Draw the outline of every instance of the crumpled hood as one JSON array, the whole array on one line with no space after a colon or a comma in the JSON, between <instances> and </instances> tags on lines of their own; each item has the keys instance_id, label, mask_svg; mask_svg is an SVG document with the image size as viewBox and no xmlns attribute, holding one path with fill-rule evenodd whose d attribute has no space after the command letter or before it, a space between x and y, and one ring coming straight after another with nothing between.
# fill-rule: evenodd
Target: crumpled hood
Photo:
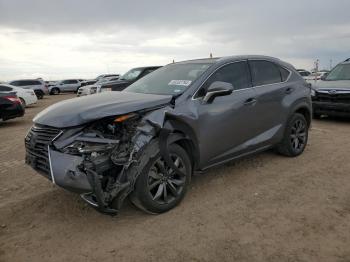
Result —
<instances>
[{"instance_id":1,"label":"crumpled hood","mask_svg":"<svg viewBox=\"0 0 350 262\"><path fill-rule=\"evenodd\" d=\"M340 81L318 81L314 83L310 83L312 84L312 88L318 91L338 90L341 91L350 91L350 80L342 80Z\"/></svg>"},{"instance_id":2,"label":"crumpled hood","mask_svg":"<svg viewBox=\"0 0 350 262\"><path fill-rule=\"evenodd\" d=\"M141 110L168 104L171 100L173 96L135 93L127 92L104 92L99 94L66 100L55 104L47 108L38 114L34 119L34 123L60 128L72 127L80 125L109 116L120 115Z\"/></svg>"}]
</instances>

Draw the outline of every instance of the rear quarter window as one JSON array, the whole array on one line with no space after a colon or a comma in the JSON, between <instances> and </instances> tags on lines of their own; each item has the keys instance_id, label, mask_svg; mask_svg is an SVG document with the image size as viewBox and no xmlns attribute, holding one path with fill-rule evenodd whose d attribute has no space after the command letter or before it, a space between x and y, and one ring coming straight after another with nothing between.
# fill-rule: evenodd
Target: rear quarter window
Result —
<instances>
[{"instance_id":1,"label":"rear quarter window","mask_svg":"<svg viewBox=\"0 0 350 262\"><path fill-rule=\"evenodd\" d=\"M251 70L253 84L254 86L258 86L272 84L282 82L282 79L280 69L277 65L269 61L259 60L254 60L249 62Z\"/></svg>"}]
</instances>

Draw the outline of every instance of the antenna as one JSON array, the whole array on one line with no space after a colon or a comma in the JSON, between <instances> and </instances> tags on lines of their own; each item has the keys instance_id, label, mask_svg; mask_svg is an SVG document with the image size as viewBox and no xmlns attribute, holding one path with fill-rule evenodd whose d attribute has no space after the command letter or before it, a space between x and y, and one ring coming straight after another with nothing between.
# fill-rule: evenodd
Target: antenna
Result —
<instances>
[{"instance_id":1,"label":"antenna","mask_svg":"<svg viewBox=\"0 0 350 262\"><path fill-rule=\"evenodd\" d=\"M212 53L210 53L210 57L212 60L213 56Z\"/></svg>"}]
</instances>

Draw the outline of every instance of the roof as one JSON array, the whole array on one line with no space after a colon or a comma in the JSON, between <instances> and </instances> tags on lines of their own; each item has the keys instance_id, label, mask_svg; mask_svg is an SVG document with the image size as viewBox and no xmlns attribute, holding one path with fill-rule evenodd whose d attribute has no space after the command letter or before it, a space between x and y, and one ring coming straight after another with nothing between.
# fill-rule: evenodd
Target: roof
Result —
<instances>
[{"instance_id":1,"label":"roof","mask_svg":"<svg viewBox=\"0 0 350 262\"><path fill-rule=\"evenodd\" d=\"M288 67L295 68L290 64L285 62L277 58L268 56L258 55L236 55L238 56L233 56L219 57L211 58L197 59L184 61L178 62L175 64L195 63L213 63L226 62L238 60L258 59L259 60L267 60L275 62L283 65Z\"/></svg>"}]
</instances>

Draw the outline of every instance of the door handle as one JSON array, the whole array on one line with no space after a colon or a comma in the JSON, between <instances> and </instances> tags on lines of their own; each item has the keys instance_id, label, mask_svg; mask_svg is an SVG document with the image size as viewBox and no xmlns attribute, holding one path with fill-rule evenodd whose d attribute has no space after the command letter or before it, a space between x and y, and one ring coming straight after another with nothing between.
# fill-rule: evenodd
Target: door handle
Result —
<instances>
[{"instance_id":1,"label":"door handle","mask_svg":"<svg viewBox=\"0 0 350 262\"><path fill-rule=\"evenodd\" d=\"M246 106L251 105L255 105L256 101L257 102L256 98L251 98L247 99L244 103L244 105L248 105Z\"/></svg>"},{"instance_id":2,"label":"door handle","mask_svg":"<svg viewBox=\"0 0 350 262\"><path fill-rule=\"evenodd\" d=\"M286 94L291 94L294 90L294 88L290 87L288 87L285 91Z\"/></svg>"}]
</instances>

